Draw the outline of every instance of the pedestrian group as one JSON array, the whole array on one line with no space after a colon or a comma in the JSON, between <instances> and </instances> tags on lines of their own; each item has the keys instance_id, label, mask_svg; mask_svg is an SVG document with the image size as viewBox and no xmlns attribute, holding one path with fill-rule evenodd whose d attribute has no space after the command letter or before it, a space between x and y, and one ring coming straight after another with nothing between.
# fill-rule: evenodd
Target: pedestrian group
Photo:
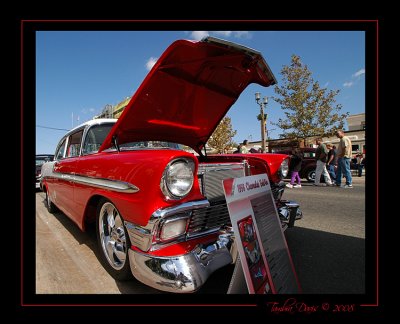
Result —
<instances>
[{"instance_id":1,"label":"pedestrian group","mask_svg":"<svg viewBox=\"0 0 400 324\"><path fill-rule=\"evenodd\" d=\"M336 131L336 136L340 139L337 149L334 145L322 143L322 138L317 138L316 143L318 146L315 153L316 165L314 185L317 186L336 186L344 188L353 188L350 165L352 153L352 144L350 139L345 134L343 130ZM298 148L292 150L292 153L289 167L289 171L291 171L291 181L285 186L289 188L301 188L301 183L299 173L302 163L303 157ZM358 153L353 162L357 164L357 173L360 178L362 175L362 171L365 166L365 158L362 153ZM341 184L343 176L346 179L345 184ZM321 176L323 176L325 181L323 184L321 181Z\"/></svg>"}]
</instances>

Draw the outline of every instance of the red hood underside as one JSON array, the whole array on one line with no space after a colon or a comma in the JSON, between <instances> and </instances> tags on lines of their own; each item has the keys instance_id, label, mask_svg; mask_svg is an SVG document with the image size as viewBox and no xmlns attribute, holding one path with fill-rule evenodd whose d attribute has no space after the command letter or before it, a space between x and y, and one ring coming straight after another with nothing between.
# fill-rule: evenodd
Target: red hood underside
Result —
<instances>
[{"instance_id":1,"label":"red hood underside","mask_svg":"<svg viewBox=\"0 0 400 324\"><path fill-rule=\"evenodd\" d=\"M276 83L274 76L260 53L242 46L209 37L199 42L179 40L170 45L156 63L130 101L122 114L110 132L99 151L112 147L112 140L115 136L119 144L145 140L159 140L184 144L199 152L227 112L237 99L243 90L251 83L257 83L263 86L268 86Z\"/></svg>"}]
</instances>

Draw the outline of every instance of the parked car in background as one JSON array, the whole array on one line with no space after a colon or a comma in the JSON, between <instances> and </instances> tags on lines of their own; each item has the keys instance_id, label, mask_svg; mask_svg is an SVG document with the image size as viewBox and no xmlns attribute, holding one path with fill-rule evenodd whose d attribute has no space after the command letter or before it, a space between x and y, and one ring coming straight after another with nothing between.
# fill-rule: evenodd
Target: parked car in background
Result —
<instances>
[{"instance_id":1,"label":"parked car in background","mask_svg":"<svg viewBox=\"0 0 400 324\"><path fill-rule=\"evenodd\" d=\"M304 148L299 148L303 155L302 167L299 173L300 177L303 178L307 179L308 182L314 182L315 180L316 161L315 156L316 148L306 147ZM291 149L287 149L285 150L281 150L274 152L277 153L291 155ZM321 181L324 182L324 179L322 175L321 177ZM290 174L287 176L290 177Z\"/></svg>"},{"instance_id":2,"label":"parked car in background","mask_svg":"<svg viewBox=\"0 0 400 324\"><path fill-rule=\"evenodd\" d=\"M56 148L55 161L43 165L43 187L49 212L54 212L57 207L69 217L84 231L90 223L95 224L100 260L107 271L117 280L125 280L133 276L145 284L160 290L172 292L193 292L199 289L213 272L235 261L238 254L222 185L222 179L242 177L247 175L268 174L277 209L283 229L293 226L296 219L303 217L299 205L282 199L285 186L283 179L288 173L289 156L282 154L241 154L209 155L205 154L205 144L221 120L245 88L252 82L267 87L277 82L260 52L208 36L200 42L181 40L175 42L164 52L131 99L119 119L94 119L75 128L63 136ZM197 155L181 150L182 144L191 147Z\"/></svg>"},{"instance_id":3,"label":"parked car in background","mask_svg":"<svg viewBox=\"0 0 400 324\"><path fill-rule=\"evenodd\" d=\"M54 159L54 155L50 154L39 154L41 155L36 155L36 160L35 164L36 170L36 189L40 189L41 172L42 166L45 162L53 161Z\"/></svg>"}]
</instances>

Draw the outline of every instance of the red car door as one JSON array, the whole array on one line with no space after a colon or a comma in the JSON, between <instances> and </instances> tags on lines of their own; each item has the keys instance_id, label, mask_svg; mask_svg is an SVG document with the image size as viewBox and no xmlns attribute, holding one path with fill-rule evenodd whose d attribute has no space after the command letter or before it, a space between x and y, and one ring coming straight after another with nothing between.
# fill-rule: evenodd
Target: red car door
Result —
<instances>
[{"instance_id":1,"label":"red car door","mask_svg":"<svg viewBox=\"0 0 400 324\"><path fill-rule=\"evenodd\" d=\"M63 212L76 221L76 217L74 214L74 198L73 200L74 183L73 181L78 157L72 157L61 160L55 163L54 169L54 173L58 175L57 180L54 184L53 195L54 199L53 199L56 204Z\"/></svg>"}]
</instances>

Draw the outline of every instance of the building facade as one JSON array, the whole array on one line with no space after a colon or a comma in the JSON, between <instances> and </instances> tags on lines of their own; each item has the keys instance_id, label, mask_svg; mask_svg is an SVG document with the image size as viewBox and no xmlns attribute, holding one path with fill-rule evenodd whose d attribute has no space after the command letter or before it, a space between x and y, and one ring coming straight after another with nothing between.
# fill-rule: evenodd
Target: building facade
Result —
<instances>
[{"instance_id":1,"label":"building facade","mask_svg":"<svg viewBox=\"0 0 400 324\"><path fill-rule=\"evenodd\" d=\"M365 113L361 113L359 114L351 115L347 117L348 130L344 134L351 140L352 144L352 151L354 155L360 152L365 155L366 146L365 141L365 131L366 127L365 118ZM330 143L337 146L339 142L339 138L335 136L329 137L323 137L323 143Z\"/></svg>"},{"instance_id":2,"label":"building facade","mask_svg":"<svg viewBox=\"0 0 400 324\"><path fill-rule=\"evenodd\" d=\"M95 116L93 119L102 118L119 118L123 111L125 109L131 98L132 97L126 97L125 99L114 106L107 104L103 109L100 115Z\"/></svg>"},{"instance_id":3,"label":"building facade","mask_svg":"<svg viewBox=\"0 0 400 324\"><path fill-rule=\"evenodd\" d=\"M348 125L348 130L345 130L345 135L349 137L352 143L352 151L354 155L361 151L365 155L366 144L365 143L365 129L366 125L365 120L365 113L356 114L348 116L346 120ZM307 138L307 145L302 140L292 139L274 139L266 141L266 152L272 152L290 149L294 147L305 147L303 146L315 147L315 137ZM322 137L323 143L330 143L337 146L339 142L339 138L335 136L331 136L327 137ZM252 142L249 142L247 146L249 149L253 147L257 148L261 147L261 141L256 141Z\"/></svg>"}]
</instances>

